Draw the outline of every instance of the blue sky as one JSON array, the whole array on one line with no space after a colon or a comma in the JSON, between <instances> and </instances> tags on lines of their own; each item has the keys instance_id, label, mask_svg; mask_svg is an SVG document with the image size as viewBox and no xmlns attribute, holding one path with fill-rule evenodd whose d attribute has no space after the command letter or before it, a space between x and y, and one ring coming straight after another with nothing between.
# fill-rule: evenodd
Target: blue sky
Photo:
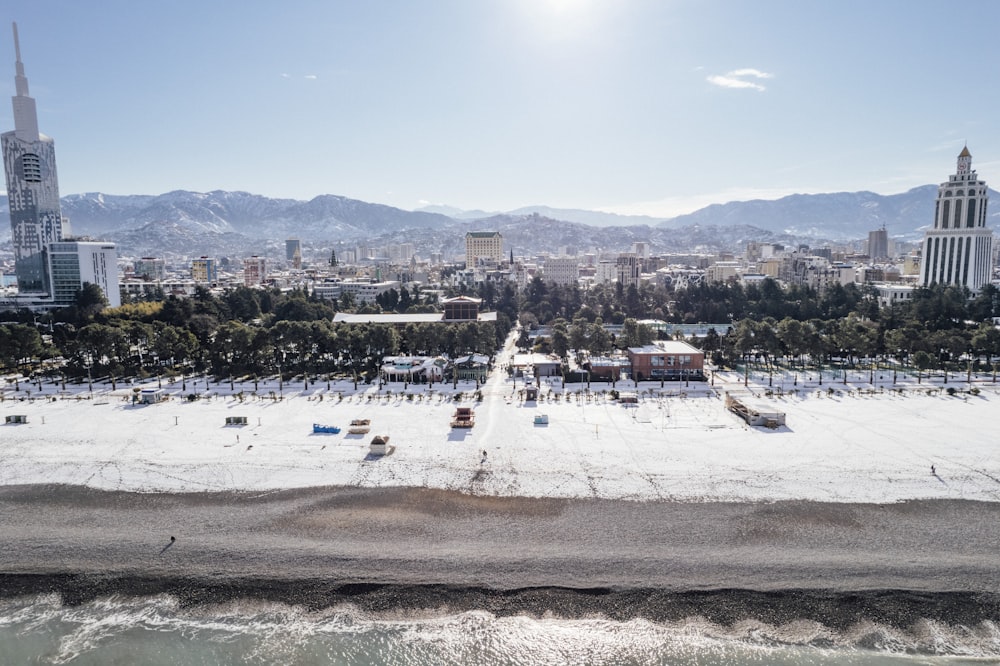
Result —
<instances>
[{"instance_id":1,"label":"blue sky","mask_svg":"<svg viewBox=\"0 0 1000 666\"><path fill-rule=\"evenodd\" d=\"M243 190L269 196L308 199L325 192L410 209L431 203L499 211L537 204L669 216L714 203L806 193L867 190L888 194L947 179L966 140L981 178L1000 186L1000 97L993 69L1000 60L1000 2L949 5L921 0L332 0L235 3L209 0L0 0L6 24L0 30L0 95L14 93L14 51L9 22L18 21L22 55L43 132L56 139L61 194L97 191L114 194L157 194L172 190ZM0 130L13 129L10 102L0 104Z\"/></svg>"}]
</instances>

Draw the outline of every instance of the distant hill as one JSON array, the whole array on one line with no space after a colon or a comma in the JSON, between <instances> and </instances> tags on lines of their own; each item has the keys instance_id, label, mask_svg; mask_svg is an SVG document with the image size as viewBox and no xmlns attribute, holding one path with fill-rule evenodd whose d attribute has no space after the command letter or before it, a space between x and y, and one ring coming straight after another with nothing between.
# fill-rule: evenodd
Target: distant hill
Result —
<instances>
[{"instance_id":1,"label":"distant hill","mask_svg":"<svg viewBox=\"0 0 1000 666\"><path fill-rule=\"evenodd\" d=\"M745 225L796 236L840 240L867 238L868 232L885 226L890 236L904 240L920 240L925 228L933 223L934 205L937 194L937 185L925 185L896 195L881 195L870 192L819 194L809 195L795 194L774 201L760 200L714 204L689 214L676 217L659 225L668 228L682 228L693 224L719 226ZM1000 228L1000 212L989 212L988 223L993 228ZM990 189L991 198L998 194Z\"/></svg>"},{"instance_id":2,"label":"distant hill","mask_svg":"<svg viewBox=\"0 0 1000 666\"><path fill-rule=\"evenodd\" d=\"M176 191L158 195L73 194L62 198L62 212L71 219L73 233L114 240L125 256L220 253L279 252L285 238L296 238L317 249L360 244L413 243L422 256L441 251L447 256L462 255L465 231L476 229L499 229L505 236L505 245L524 255L567 248L581 252L593 250L626 251L634 241L649 241L656 252L736 250L748 241L819 244L823 242L860 240L883 225L897 240L919 240L925 227L932 222L936 185L927 185L896 195L881 195L870 192L794 195L773 201L755 200L712 205L687 215L667 219L535 206L504 213L489 213L441 207L410 211L333 195L320 195L308 201L271 198L244 192L213 191L206 193ZM9 224L0 224L0 241L10 241ZM1000 212L990 212L990 226L1000 229ZM0 197L0 219L6 218L6 197Z\"/></svg>"}]
</instances>

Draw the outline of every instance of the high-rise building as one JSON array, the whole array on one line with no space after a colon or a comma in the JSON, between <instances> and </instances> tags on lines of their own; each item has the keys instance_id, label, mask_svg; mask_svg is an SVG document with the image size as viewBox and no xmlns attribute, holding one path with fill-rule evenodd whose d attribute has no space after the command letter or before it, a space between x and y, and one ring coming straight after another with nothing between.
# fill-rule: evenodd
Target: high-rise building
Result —
<instances>
[{"instance_id":1,"label":"high-rise building","mask_svg":"<svg viewBox=\"0 0 1000 666\"><path fill-rule=\"evenodd\" d=\"M986 227L987 203L987 187L984 181L978 180L976 172L971 169L971 154L966 146L957 157L957 172L939 186L933 228L926 230L923 244L920 283L925 286L937 283L964 286L974 293L990 282L992 275L992 231Z\"/></svg>"},{"instance_id":2,"label":"high-rise building","mask_svg":"<svg viewBox=\"0 0 1000 666\"><path fill-rule=\"evenodd\" d=\"M45 262L45 252L47 244L61 240L63 222L60 207L54 144L53 140L39 132L35 101L29 94L28 83L21 60L16 22L13 29L16 58L15 95L12 99L15 130L3 133L0 137L4 161L18 290L21 295L41 296L50 294L49 274Z\"/></svg>"},{"instance_id":3,"label":"high-rise building","mask_svg":"<svg viewBox=\"0 0 1000 666\"><path fill-rule=\"evenodd\" d=\"M298 239L286 239L286 260L292 264L292 268L297 270L302 268L301 241Z\"/></svg>"},{"instance_id":4,"label":"high-rise building","mask_svg":"<svg viewBox=\"0 0 1000 666\"><path fill-rule=\"evenodd\" d=\"M616 260L617 280L624 288L633 285L638 286L640 277L640 266L638 256L634 253L620 253Z\"/></svg>"},{"instance_id":5,"label":"high-rise building","mask_svg":"<svg viewBox=\"0 0 1000 666\"><path fill-rule=\"evenodd\" d=\"M869 232L868 237L868 256L873 261L880 259L885 259L889 257L889 247L887 230L884 228Z\"/></svg>"},{"instance_id":6,"label":"high-rise building","mask_svg":"<svg viewBox=\"0 0 1000 666\"><path fill-rule=\"evenodd\" d=\"M491 232L467 232L466 237L466 268L473 268L480 264L484 264L495 266L503 262L502 237L499 232L493 231Z\"/></svg>"},{"instance_id":7,"label":"high-rise building","mask_svg":"<svg viewBox=\"0 0 1000 666\"><path fill-rule=\"evenodd\" d=\"M46 249L52 305L59 307L67 307L75 302L77 292L87 283L99 286L111 308L121 306L121 300L117 266L117 255L115 245L110 243L87 241L58 241L47 245Z\"/></svg>"}]
</instances>

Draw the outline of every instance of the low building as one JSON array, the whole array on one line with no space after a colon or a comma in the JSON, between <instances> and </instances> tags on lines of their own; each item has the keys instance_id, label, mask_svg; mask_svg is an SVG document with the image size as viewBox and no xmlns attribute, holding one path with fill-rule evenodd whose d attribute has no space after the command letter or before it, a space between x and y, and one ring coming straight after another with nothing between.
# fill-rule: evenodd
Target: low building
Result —
<instances>
[{"instance_id":1,"label":"low building","mask_svg":"<svg viewBox=\"0 0 1000 666\"><path fill-rule=\"evenodd\" d=\"M589 378L593 380L616 381L620 379L628 373L630 369L630 363L627 357L611 357L591 356L582 366L589 374Z\"/></svg>"},{"instance_id":2,"label":"low building","mask_svg":"<svg viewBox=\"0 0 1000 666\"><path fill-rule=\"evenodd\" d=\"M645 346L628 348L627 352L631 369L631 375L636 381L653 380L675 381L686 380L704 380L704 352L683 341L668 340Z\"/></svg>"},{"instance_id":3,"label":"low building","mask_svg":"<svg viewBox=\"0 0 1000 666\"><path fill-rule=\"evenodd\" d=\"M489 356L477 354L473 354L454 359L452 366L452 371L458 380L474 380L482 382L486 380L489 370Z\"/></svg>"},{"instance_id":4,"label":"low building","mask_svg":"<svg viewBox=\"0 0 1000 666\"><path fill-rule=\"evenodd\" d=\"M399 291L402 284L398 281L354 280L329 279L313 285L313 292L317 297L336 302L344 293L351 294L355 304L375 304L378 297L392 289Z\"/></svg>"},{"instance_id":5,"label":"low building","mask_svg":"<svg viewBox=\"0 0 1000 666\"><path fill-rule=\"evenodd\" d=\"M400 382L419 383L442 382L447 364L446 358L438 357L408 356L385 357L379 371L383 382Z\"/></svg>"},{"instance_id":6,"label":"low building","mask_svg":"<svg viewBox=\"0 0 1000 666\"><path fill-rule=\"evenodd\" d=\"M556 356L537 353L515 354L511 364L515 376L532 375L536 377L553 376L560 376L562 373L562 361Z\"/></svg>"},{"instance_id":7,"label":"low building","mask_svg":"<svg viewBox=\"0 0 1000 666\"><path fill-rule=\"evenodd\" d=\"M891 306L907 302L912 300L916 286L911 284L897 283L872 283L871 286L876 290L879 304L882 307Z\"/></svg>"}]
</instances>

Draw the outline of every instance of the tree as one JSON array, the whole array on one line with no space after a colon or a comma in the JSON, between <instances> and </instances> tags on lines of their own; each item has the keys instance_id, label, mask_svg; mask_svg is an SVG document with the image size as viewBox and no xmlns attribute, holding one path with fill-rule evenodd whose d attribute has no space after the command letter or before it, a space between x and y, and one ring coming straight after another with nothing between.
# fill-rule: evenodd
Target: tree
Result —
<instances>
[{"instance_id":1,"label":"tree","mask_svg":"<svg viewBox=\"0 0 1000 666\"><path fill-rule=\"evenodd\" d=\"M639 324L634 318L626 318L623 323L622 334L618 346L622 348L639 347L651 344L653 339L653 333L651 328L644 324Z\"/></svg>"},{"instance_id":2,"label":"tree","mask_svg":"<svg viewBox=\"0 0 1000 666\"><path fill-rule=\"evenodd\" d=\"M43 353L43 347L41 337L36 329L32 326L21 324L0 325L0 366L17 369L22 365L29 363Z\"/></svg>"},{"instance_id":3,"label":"tree","mask_svg":"<svg viewBox=\"0 0 1000 666\"><path fill-rule=\"evenodd\" d=\"M569 347L569 338L565 319L559 318L554 322L551 342L553 353L562 358L566 357Z\"/></svg>"},{"instance_id":4,"label":"tree","mask_svg":"<svg viewBox=\"0 0 1000 666\"><path fill-rule=\"evenodd\" d=\"M77 322L81 324L92 321L95 316L107 307L108 301L100 287L96 284L85 282L75 295L73 308L75 309Z\"/></svg>"},{"instance_id":5,"label":"tree","mask_svg":"<svg viewBox=\"0 0 1000 666\"><path fill-rule=\"evenodd\" d=\"M934 361L933 357L928 352L920 350L913 354L913 363L918 369L918 384L921 380L923 371L924 371L931 367Z\"/></svg>"}]
</instances>

